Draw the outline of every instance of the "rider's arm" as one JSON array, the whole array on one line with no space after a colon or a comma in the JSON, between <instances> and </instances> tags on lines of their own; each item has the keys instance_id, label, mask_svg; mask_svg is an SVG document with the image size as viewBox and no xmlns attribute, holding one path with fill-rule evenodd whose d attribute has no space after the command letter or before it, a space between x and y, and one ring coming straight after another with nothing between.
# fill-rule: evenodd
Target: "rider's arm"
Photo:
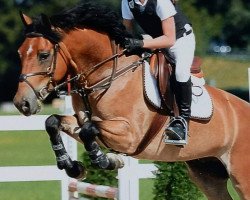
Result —
<instances>
[{"instance_id":1,"label":"rider's arm","mask_svg":"<svg viewBox=\"0 0 250 200\"><path fill-rule=\"evenodd\" d=\"M175 24L174 17L175 13L176 15L176 11L174 6L171 0L158 0L157 3L156 12L160 19L161 19L162 25L163 35L159 37L149 40L144 40L144 48L148 48L152 49L157 48L168 48L174 45L176 40Z\"/></svg>"},{"instance_id":2,"label":"rider's arm","mask_svg":"<svg viewBox=\"0 0 250 200\"><path fill-rule=\"evenodd\" d=\"M159 37L152 39L145 39L143 40L144 46L142 47L151 49L164 48L168 48L172 47L175 43L176 39L175 24L174 17L172 16L162 21L162 23L163 35Z\"/></svg>"}]
</instances>

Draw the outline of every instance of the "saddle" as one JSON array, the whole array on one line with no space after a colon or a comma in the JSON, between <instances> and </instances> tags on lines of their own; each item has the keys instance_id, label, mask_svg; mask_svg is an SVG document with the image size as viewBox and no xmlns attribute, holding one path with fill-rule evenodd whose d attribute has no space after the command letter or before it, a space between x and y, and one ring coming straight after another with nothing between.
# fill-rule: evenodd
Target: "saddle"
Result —
<instances>
[{"instance_id":1,"label":"saddle","mask_svg":"<svg viewBox=\"0 0 250 200\"><path fill-rule=\"evenodd\" d=\"M175 81L174 71L175 64L172 59L168 57L165 53L161 52L157 52L151 57L150 62L150 71L157 81L159 92L161 99L163 107L162 106L161 110L166 110L167 114L173 115L178 113L178 108L175 101L173 91L173 89ZM199 78L203 78L203 73L201 69L202 60L198 57L194 57L194 59L191 68L191 74Z\"/></svg>"}]
</instances>

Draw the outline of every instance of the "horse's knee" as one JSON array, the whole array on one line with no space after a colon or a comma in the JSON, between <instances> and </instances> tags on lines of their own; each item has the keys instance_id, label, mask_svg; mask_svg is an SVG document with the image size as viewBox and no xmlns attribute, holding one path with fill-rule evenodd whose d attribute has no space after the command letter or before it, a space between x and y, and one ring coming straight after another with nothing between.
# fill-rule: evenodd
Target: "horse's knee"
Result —
<instances>
[{"instance_id":1,"label":"horse's knee","mask_svg":"<svg viewBox=\"0 0 250 200\"><path fill-rule=\"evenodd\" d=\"M58 116L59 115L52 115L48 117L45 122L45 128L49 135L51 136L58 133L59 128L60 124L60 120Z\"/></svg>"},{"instance_id":2,"label":"horse's knee","mask_svg":"<svg viewBox=\"0 0 250 200\"><path fill-rule=\"evenodd\" d=\"M81 140L85 143L85 142L92 141L94 140L96 136L98 136L100 132L98 128L94 123L90 122L86 122L81 128L81 131L79 132L79 136Z\"/></svg>"}]
</instances>

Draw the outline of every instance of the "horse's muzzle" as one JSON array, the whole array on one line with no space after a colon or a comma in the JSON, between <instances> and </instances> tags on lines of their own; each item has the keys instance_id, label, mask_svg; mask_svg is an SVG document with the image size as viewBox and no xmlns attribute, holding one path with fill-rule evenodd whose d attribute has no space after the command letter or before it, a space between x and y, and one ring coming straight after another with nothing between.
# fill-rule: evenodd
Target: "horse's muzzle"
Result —
<instances>
[{"instance_id":1,"label":"horse's muzzle","mask_svg":"<svg viewBox=\"0 0 250 200\"><path fill-rule=\"evenodd\" d=\"M14 103L14 104L19 111L19 113L20 111L23 115L28 116L38 113L41 109L41 104L37 101L29 99L22 97L24 98L18 99L18 98L16 95L13 101Z\"/></svg>"}]
</instances>

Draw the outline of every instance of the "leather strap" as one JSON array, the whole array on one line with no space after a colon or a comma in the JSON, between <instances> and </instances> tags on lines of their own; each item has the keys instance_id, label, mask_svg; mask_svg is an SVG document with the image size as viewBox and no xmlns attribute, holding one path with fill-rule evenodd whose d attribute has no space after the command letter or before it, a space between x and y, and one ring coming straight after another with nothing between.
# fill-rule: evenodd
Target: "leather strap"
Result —
<instances>
[{"instance_id":1,"label":"leather strap","mask_svg":"<svg viewBox=\"0 0 250 200\"><path fill-rule=\"evenodd\" d=\"M128 155L130 156L134 156L139 154L143 151L145 150L145 149L151 142L159 132L162 128L166 122L168 117L157 113L156 114L153 119L150 127L146 133L142 140L138 146L135 152L131 154Z\"/></svg>"},{"instance_id":2,"label":"leather strap","mask_svg":"<svg viewBox=\"0 0 250 200\"><path fill-rule=\"evenodd\" d=\"M159 74L158 81L160 93L161 96L164 101L165 103L166 101L165 96L167 91L168 81L170 77L170 72L168 64L166 59L165 58L164 54L162 52L158 52L160 53L157 53L158 66Z\"/></svg>"}]
</instances>

